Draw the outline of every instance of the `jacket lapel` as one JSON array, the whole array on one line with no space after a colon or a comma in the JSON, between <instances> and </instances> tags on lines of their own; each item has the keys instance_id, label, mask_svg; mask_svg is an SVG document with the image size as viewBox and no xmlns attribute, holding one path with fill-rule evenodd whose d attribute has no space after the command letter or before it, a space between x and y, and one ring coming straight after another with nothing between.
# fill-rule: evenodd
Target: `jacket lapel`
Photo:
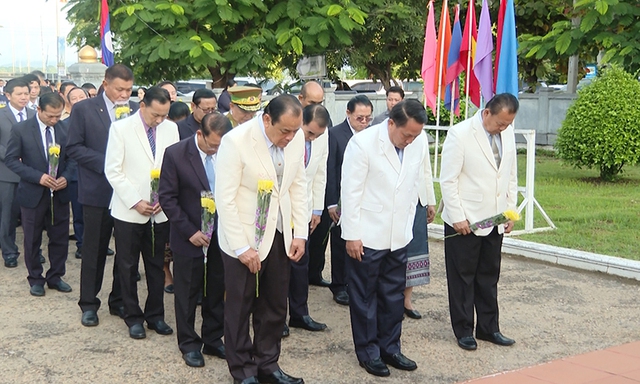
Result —
<instances>
[{"instance_id":1,"label":"jacket lapel","mask_svg":"<svg viewBox=\"0 0 640 384\"><path fill-rule=\"evenodd\" d=\"M483 127L480 118L477 113L473 118L472 124L473 124L474 137L485 156L495 169L497 170L497 166L490 146L486 131Z\"/></svg>"},{"instance_id":2,"label":"jacket lapel","mask_svg":"<svg viewBox=\"0 0 640 384\"><path fill-rule=\"evenodd\" d=\"M209 183L206 174L200 155L193 138L189 139L188 147L189 159L192 166L198 179L201 183L204 190L210 190Z\"/></svg>"},{"instance_id":3,"label":"jacket lapel","mask_svg":"<svg viewBox=\"0 0 640 384\"><path fill-rule=\"evenodd\" d=\"M151 162L155 164L155 160L152 152L145 128L143 124L140 116L136 113L130 117L132 127L145 153ZM158 132L156 126L156 145L158 140Z\"/></svg>"},{"instance_id":4,"label":"jacket lapel","mask_svg":"<svg viewBox=\"0 0 640 384\"><path fill-rule=\"evenodd\" d=\"M46 155L45 156L45 151L40 130L39 122L35 119L34 119L32 124L31 125L31 129L34 141L35 144L36 142L36 149L37 147L40 154L41 159L47 164L48 164L48 159ZM57 133L56 135L55 134L57 140Z\"/></svg>"},{"instance_id":5,"label":"jacket lapel","mask_svg":"<svg viewBox=\"0 0 640 384\"><path fill-rule=\"evenodd\" d=\"M259 124L256 119L251 130L251 134L253 142L253 147L256 154L263 167L266 171L270 180L274 181L274 186L278 191L280 187L277 182L277 177L275 169L273 162L269 153L269 149L267 148L265 139ZM284 180L284 174L283 177Z\"/></svg>"},{"instance_id":6,"label":"jacket lapel","mask_svg":"<svg viewBox=\"0 0 640 384\"><path fill-rule=\"evenodd\" d=\"M96 108L101 121L102 121L104 126L107 130L111 127L111 122L109 114L107 110L107 108L102 95L99 95L95 98L97 102Z\"/></svg>"},{"instance_id":7,"label":"jacket lapel","mask_svg":"<svg viewBox=\"0 0 640 384\"><path fill-rule=\"evenodd\" d=\"M388 133L387 126L388 125L384 124L379 126L379 138L380 146L381 150L385 155L395 171L400 175L402 165L400 162L399 157L395 149L395 148L391 142Z\"/></svg>"}]
</instances>

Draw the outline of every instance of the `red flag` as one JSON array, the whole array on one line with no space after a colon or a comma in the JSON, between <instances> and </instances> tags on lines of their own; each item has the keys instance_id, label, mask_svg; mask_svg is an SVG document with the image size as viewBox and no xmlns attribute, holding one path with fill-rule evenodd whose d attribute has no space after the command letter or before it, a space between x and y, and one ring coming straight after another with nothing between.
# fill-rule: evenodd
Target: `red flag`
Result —
<instances>
[{"instance_id":1,"label":"red flag","mask_svg":"<svg viewBox=\"0 0 640 384\"><path fill-rule=\"evenodd\" d=\"M465 91L471 100L472 103L478 107L480 107L480 86L473 70L476 52L477 32L475 10L475 5L473 0L469 0L469 4L463 35L459 61L461 65L466 73L466 78Z\"/></svg>"},{"instance_id":2,"label":"red flag","mask_svg":"<svg viewBox=\"0 0 640 384\"><path fill-rule=\"evenodd\" d=\"M434 90L437 94L439 89L441 93L437 96L444 100L445 96L446 78L446 71L448 60L448 50L450 45L451 35L451 27L448 9L448 5L447 0L444 0L442 8L438 33L436 59L436 69L435 74L436 78Z\"/></svg>"},{"instance_id":3,"label":"red flag","mask_svg":"<svg viewBox=\"0 0 640 384\"><path fill-rule=\"evenodd\" d=\"M424 84L424 92L426 105L431 108L434 114L436 113L437 103L436 91L434 89L437 74L436 69L436 46L437 48L436 37L434 7L433 1L430 1L428 5L428 14L425 33L425 40L423 49L423 53L421 73Z\"/></svg>"},{"instance_id":4,"label":"red flag","mask_svg":"<svg viewBox=\"0 0 640 384\"><path fill-rule=\"evenodd\" d=\"M503 31L504 20L506 9L507 0L500 0L500 5L498 17L497 28L496 47L496 51L494 73L494 80L493 89L495 94L497 81L499 64L501 51L501 47Z\"/></svg>"}]
</instances>

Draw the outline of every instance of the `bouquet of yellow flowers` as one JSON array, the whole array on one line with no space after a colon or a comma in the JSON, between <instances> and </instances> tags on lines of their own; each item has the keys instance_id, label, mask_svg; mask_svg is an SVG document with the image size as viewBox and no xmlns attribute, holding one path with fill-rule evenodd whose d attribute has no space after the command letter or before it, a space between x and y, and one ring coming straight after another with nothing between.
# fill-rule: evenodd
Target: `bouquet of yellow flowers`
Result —
<instances>
[{"instance_id":1,"label":"bouquet of yellow flowers","mask_svg":"<svg viewBox=\"0 0 640 384\"><path fill-rule=\"evenodd\" d=\"M115 121L120 120L130 116L131 109L130 108L128 102L117 104L115 106Z\"/></svg>"},{"instance_id":2,"label":"bouquet of yellow flowers","mask_svg":"<svg viewBox=\"0 0 640 384\"><path fill-rule=\"evenodd\" d=\"M256 250L258 250L263 240L268 216L271 197L273 190L274 182L271 180L259 180L257 188L257 203L255 226L255 234ZM259 297L259 272L256 272L256 297Z\"/></svg>"},{"instance_id":3,"label":"bouquet of yellow flowers","mask_svg":"<svg viewBox=\"0 0 640 384\"><path fill-rule=\"evenodd\" d=\"M155 168L150 171L150 205L154 206L154 205L158 203L159 199L158 194L159 185L160 169ZM152 245L152 257L155 256L155 221L154 214L152 214L150 219L151 223Z\"/></svg>"},{"instance_id":4,"label":"bouquet of yellow flowers","mask_svg":"<svg viewBox=\"0 0 640 384\"><path fill-rule=\"evenodd\" d=\"M209 191L201 191L201 230L210 241L212 237L215 225L215 219L216 207L213 192ZM206 297L207 260L208 246L203 246L204 258L204 293Z\"/></svg>"},{"instance_id":5,"label":"bouquet of yellow flowers","mask_svg":"<svg viewBox=\"0 0 640 384\"><path fill-rule=\"evenodd\" d=\"M470 225L470 230L475 231L481 229L491 228L498 225L507 223L509 221L520 221L520 216L518 212L513 210L508 210L499 214L483 220L477 222ZM444 237L445 239L459 235L458 233Z\"/></svg>"},{"instance_id":6,"label":"bouquet of yellow flowers","mask_svg":"<svg viewBox=\"0 0 640 384\"><path fill-rule=\"evenodd\" d=\"M49 176L55 179L57 178L58 169L59 165L60 149L60 144L53 144L49 146L48 151L49 158L48 171ZM51 219L52 220L51 224L54 225L54 215L53 194L54 194L53 190L50 190Z\"/></svg>"}]
</instances>

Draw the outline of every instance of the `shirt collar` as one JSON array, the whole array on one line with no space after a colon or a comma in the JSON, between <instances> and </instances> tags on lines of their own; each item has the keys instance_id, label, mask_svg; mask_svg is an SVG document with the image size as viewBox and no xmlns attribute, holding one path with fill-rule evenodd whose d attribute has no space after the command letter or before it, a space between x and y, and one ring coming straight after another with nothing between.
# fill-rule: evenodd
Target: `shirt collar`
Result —
<instances>
[{"instance_id":1,"label":"shirt collar","mask_svg":"<svg viewBox=\"0 0 640 384\"><path fill-rule=\"evenodd\" d=\"M106 106L108 110L113 110L115 107L115 103L114 103L106 96L106 92L102 92L102 96Z\"/></svg>"},{"instance_id":2,"label":"shirt collar","mask_svg":"<svg viewBox=\"0 0 640 384\"><path fill-rule=\"evenodd\" d=\"M151 127L147 125L147 124L144 120L144 119L141 114L141 110L138 110L138 114L140 118L142 123L146 133L147 132L151 129Z\"/></svg>"},{"instance_id":3,"label":"shirt collar","mask_svg":"<svg viewBox=\"0 0 640 384\"><path fill-rule=\"evenodd\" d=\"M38 123L40 131L43 132L46 130L47 126L47 125L42 122L39 118L38 114L36 112L36 119Z\"/></svg>"},{"instance_id":4,"label":"shirt collar","mask_svg":"<svg viewBox=\"0 0 640 384\"><path fill-rule=\"evenodd\" d=\"M257 119L257 120L262 132L264 137L266 141L267 147L269 149L275 144L271 142L266 133L266 128L265 128L263 120L260 118Z\"/></svg>"},{"instance_id":5,"label":"shirt collar","mask_svg":"<svg viewBox=\"0 0 640 384\"><path fill-rule=\"evenodd\" d=\"M204 163L208 155L200 149L198 145L197 134L195 134L194 137L195 144L199 154L202 162ZM214 161L216 157L216 154L215 154L211 156Z\"/></svg>"},{"instance_id":6,"label":"shirt collar","mask_svg":"<svg viewBox=\"0 0 640 384\"><path fill-rule=\"evenodd\" d=\"M353 127L352 127L348 118L347 116L346 121L353 135L355 135L357 133Z\"/></svg>"},{"instance_id":7,"label":"shirt collar","mask_svg":"<svg viewBox=\"0 0 640 384\"><path fill-rule=\"evenodd\" d=\"M27 114L26 105L22 110L18 110L13 107L10 103L7 103L7 104L14 115L15 116L17 117L19 112L23 113L23 119L26 120L27 118ZM17 118L18 122L20 121Z\"/></svg>"}]
</instances>

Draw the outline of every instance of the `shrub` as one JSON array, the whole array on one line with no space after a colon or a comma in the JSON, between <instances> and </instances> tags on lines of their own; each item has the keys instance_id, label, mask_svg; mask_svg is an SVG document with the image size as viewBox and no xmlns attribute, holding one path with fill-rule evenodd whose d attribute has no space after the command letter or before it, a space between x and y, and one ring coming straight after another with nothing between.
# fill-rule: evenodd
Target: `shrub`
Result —
<instances>
[{"instance_id":1,"label":"shrub","mask_svg":"<svg viewBox=\"0 0 640 384\"><path fill-rule=\"evenodd\" d=\"M603 70L602 75L580 91L576 100L569 109L560 129L555 146L558 156L566 162L578 168L599 168L600 178L606 181L611 181L622 171L623 166L637 164L640 158L640 83L630 74L618 67L612 66Z\"/></svg>"}]
</instances>

